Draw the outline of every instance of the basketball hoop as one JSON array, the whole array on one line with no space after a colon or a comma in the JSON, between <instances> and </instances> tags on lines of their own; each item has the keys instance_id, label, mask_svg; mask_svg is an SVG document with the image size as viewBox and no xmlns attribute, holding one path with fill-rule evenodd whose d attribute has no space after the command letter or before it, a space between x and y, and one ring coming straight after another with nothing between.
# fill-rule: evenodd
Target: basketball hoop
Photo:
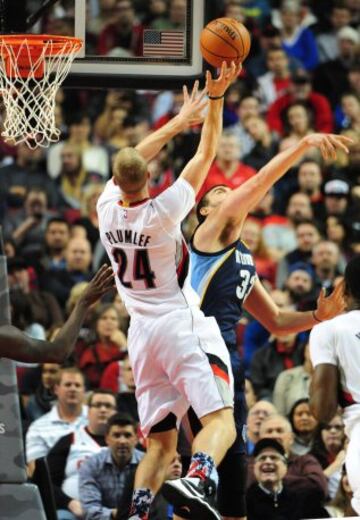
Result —
<instances>
[{"instance_id":1,"label":"basketball hoop","mask_svg":"<svg viewBox=\"0 0 360 520\"><path fill-rule=\"evenodd\" d=\"M59 87L69 72L72 62L82 46L82 40L77 38L53 35L13 34L15 35L0 35L0 92L5 110L4 130L1 134L5 140L14 144L25 142L31 149L39 146L46 147L60 138L60 132L55 123L55 98Z\"/></svg>"}]
</instances>

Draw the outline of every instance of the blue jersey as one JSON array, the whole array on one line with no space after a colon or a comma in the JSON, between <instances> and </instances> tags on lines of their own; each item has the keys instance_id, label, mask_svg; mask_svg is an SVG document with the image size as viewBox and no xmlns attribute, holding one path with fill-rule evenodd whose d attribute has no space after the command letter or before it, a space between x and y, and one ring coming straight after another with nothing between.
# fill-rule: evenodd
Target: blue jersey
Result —
<instances>
[{"instance_id":1,"label":"blue jersey","mask_svg":"<svg viewBox=\"0 0 360 520\"><path fill-rule=\"evenodd\" d=\"M241 240L238 240L217 253L207 253L199 251L191 243L190 256L190 262L191 270L190 274L192 287L199 295L201 302L201 309L205 315L215 317L220 328L223 338L229 347L236 347L236 326L242 314L242 305L252 288L256 278L256 271L253 259L249 250Z\"/></svg>"}]
</instances>

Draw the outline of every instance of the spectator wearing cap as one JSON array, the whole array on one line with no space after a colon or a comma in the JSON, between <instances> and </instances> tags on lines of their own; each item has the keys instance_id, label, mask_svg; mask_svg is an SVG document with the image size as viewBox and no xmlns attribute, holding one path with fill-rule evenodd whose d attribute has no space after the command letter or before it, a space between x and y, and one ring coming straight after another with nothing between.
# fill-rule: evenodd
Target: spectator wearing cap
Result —
<instances>
[{"instance_id":1,"label":"spectator wearing cap","mask_svg":"<svg viewBox=\"0 0 360 520\"><path fill-rule=\"evenodd\" d=\"M338 35L339 30L349 25L351 20L351 13L349 8L345 3L337 1L332 5L329 20L329 26L326 31L321 31L316 38L319 54L320 64L337 58L339 54Z\"/></svg>"},{"instance_id":2,"label":"spectator wearing cap","mask_svg":"<svg viewBox=\"0 0 360 520\"><path fill-rule=\"evenodd\" d=\"M293 74L290 91L279 98L270 105L267 115L267 121L271 130L275 131L280 135L285 135L284 119L284 115L287 108L294 102L300 102L306 105L313 114L314 124L314 129L319 132L323 132L328 133L333 131L333 116L330 104L325 95L313 90L310 77L305 71L299 71Z\"/></svg>"},{"instance_id":3,"label":"spectator wearing cap","mask_svg":"<svg viewBox=\"0 0 360 520\"><path fill-rule=\"evenodd\" d=\"M276 285L279 289L283 287L288 277L290 269L296 264L301 263L306 265L300 266L305 269L310 266L311 262L312 249L316 243L320 241L320 233L314 221L310 220L303 220L297 224L295 230L297 247L285 255L279 262L277 268L276 281Z\"/></svg>"},{"instance_id":4,"label":"spectator wearing cap","mask_svg":"<svg viewBox=\"0 0 360 520\"><path fill-rule=\"evenodd\" d=\"M314 72L314 79L313 84L315 90L327 96L333 108L339 103L341 95L350 89L348 74L350 69L355 62L356 58L356 49L360 41L360 37L358 31L349 26L340 29L337 34L339 50L339 56L335 59L322 63Z\"/></svg>"},{"instance_id":5,"label":"spectator wearing cap","mask_svg":"<svg viewBox=\"0 0 360 520\"><path fill-rule=\"evenodd\" d=\"M303 364L293 368L285 370L279 374L275 383L273 395L273 402L280 415L288 416L294 404L300 399L309 397L309 388L313 371L313 368L310 360L309 351L309 343L307 343L304 349L304 360Z\"/></svg>"},{"instance_id":6,"label":"spectator wearing cap","mask_svg":"<svg viewBox=\"0 0 360 520\"><path fill-rule=\"evenodd\" d=\"M285 0L281 6L280 13L282 26L281 33L283 47L289 56L292 56L300 61L306 70L313 70L317 65L319 60L315 37L312 31L308 28L301 25L300 7L298 2L291 0Z\"/></svg>"},{"instance_id":7,"label":"spectator wearing cap","mask_svg":"<svg viewBox=\"0 0 360 520\"><path fill-rule=\"evenodd\" d=\"M284 287L288 291L292 304L299 310L307 310L316 306L316 299L314 293L314 272L311 264L304 262L296 262L290 266L287 278Z\"/></svg>"},{"instance_id":8,"label":"spectator wearing cap","mask_svg":"<svg viewBox=\"0 0 360 520\"><path fill-rule=\"evenodd\" d=\"M303 516L303 498L294 490L289 489L284 480L287 470L287 461L284 448L277 440L269 438L263 438L257 442L254 451L254 470L256 482L247 490L247 516L248 520L280 520L285 518L288 520L300 520Z\"/></svg>"},{"instance_id":9,"label":"spectator wearing cap","mask_svg":"<svg viewBox=\"0 0 360 520\"><path fill-rule=\"evenodd\" d=\"M344 180L340 179L333 179L326 182L324 186L324 203L327 216L328 215L341 216L346 216L348 209L349 198L350 192L350 187L348 183Z\"/></svg>"},{"instance_id":10,"label":"spectator wearing cap","mask_svg":"<svg viewBox=\"0 0 360 520\"><path fill-rule=\"evenodd\" d=\"M328 489L327 480L320 464L311 454L299 455L292 454L292 447L294 439L294 434L290 423L288 419L281 415L273 414L263 420L260 429L260 439L267 438L271 438L277 440L283 447L287 456L288 466L288 470L284 480L289 489L294 490L300 493L304 500L308 499L309 510L303 512L303 518L316 518L312 509L324 500L328 494ZM254 482L254 473L253 469L254 459L251 457L248 458L248 487Z\"/></svg>"}]
</instances>

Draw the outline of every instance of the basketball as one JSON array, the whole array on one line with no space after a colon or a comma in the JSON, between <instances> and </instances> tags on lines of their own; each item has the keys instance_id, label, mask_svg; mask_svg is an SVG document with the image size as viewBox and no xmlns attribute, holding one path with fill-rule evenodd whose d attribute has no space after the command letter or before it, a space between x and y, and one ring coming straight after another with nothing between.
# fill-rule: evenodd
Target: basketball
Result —
<instances>
[{"instance_id":1,"label":"basketball","mask_svg":"<svg viewBox=\"0 0 360 520\"><path fill-rule=\"evenodd\" d=\"M250 35L247 29L243 24L232 18L224 18L213 19L202 31L200 37L200 49L203 57L207 62L215 67L220 67L224 60L230 65L232 60L236 63L243 62L249 52L251 44L251 40Z\"/></svg>"}]
</instances>

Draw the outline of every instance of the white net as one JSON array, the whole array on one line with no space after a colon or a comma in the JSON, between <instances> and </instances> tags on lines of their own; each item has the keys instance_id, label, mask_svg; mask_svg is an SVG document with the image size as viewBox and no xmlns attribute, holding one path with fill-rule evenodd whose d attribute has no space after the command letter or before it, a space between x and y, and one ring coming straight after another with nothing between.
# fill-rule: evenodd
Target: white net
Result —
<instances>
[{"instance_id":1,"label":"white net","mask_svg":"<svg viewBox=\"0 0 360 520\"><path fill-rule=\"evenodd\" d=\"M31 39L26 39L15 45L0 36L0 93L5 111L2 135L6 141L16 145L25 141L30 148L45 147L59 140L60 130L56 127L55 116L55 97L59 87L69 72L72 62L82 45L80 40L73 38L60 40L56 37L48 36L35 45Z\"/></svg>"}]
</instances>

